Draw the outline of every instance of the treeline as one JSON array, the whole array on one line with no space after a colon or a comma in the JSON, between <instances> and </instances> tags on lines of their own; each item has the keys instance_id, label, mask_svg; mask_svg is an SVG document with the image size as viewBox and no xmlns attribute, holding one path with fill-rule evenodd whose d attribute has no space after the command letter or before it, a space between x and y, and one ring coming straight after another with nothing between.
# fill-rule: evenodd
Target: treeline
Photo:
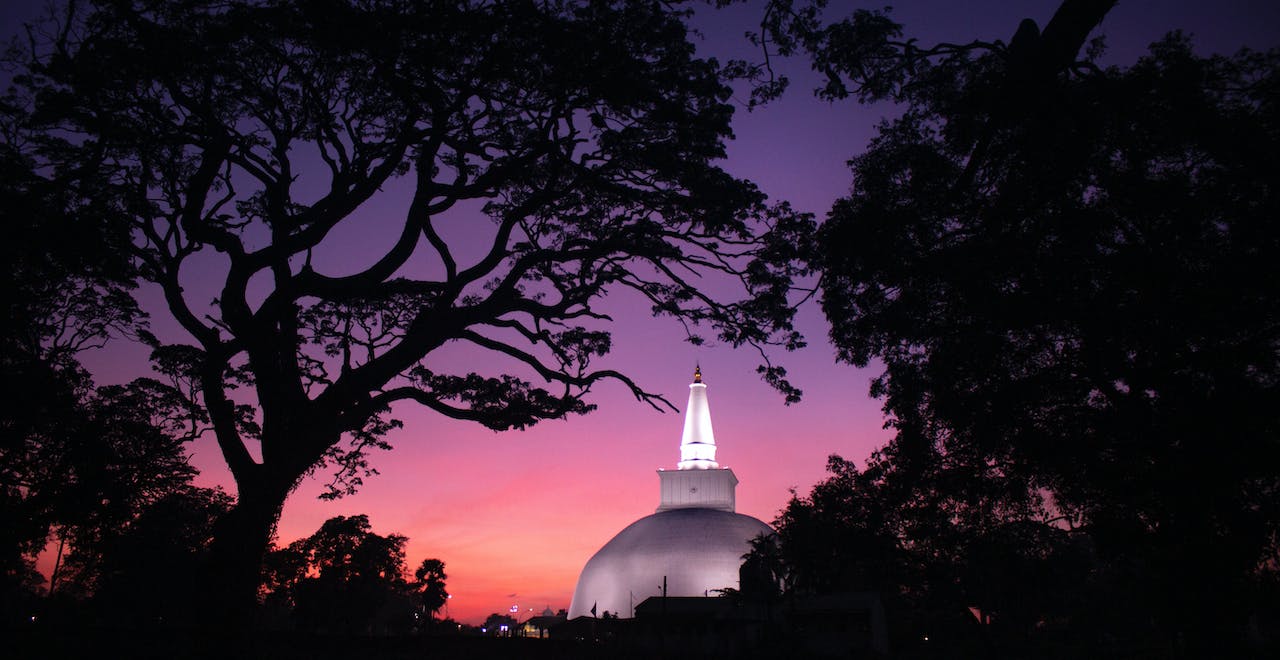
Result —
<instances>
[{"instance_id":1,"label":"treeline","mask_svg":"<svg viewBox=\"0 0 1280 660\"><path fill-rule=\"evenodd\" d=\"M1105 657L1270 657L1280 634L1280 583L1273 558L1234 571L1185 561L1177 554L1204 551L1200 548L1166 549L1130 529L1128 541L1119 544L1115 536L1127 527L1112 521L1077 521L1051 507L1007 508L991 502L999 483L947 466L927 474L907 472L892 446L874 456L864 468L835 455L828 462L829 476L806 494L794 497L775 522L777 537L756 539L743 567L742 596L770 602L775 611L784 612L793 598L850 592L876 592L884 607L894 658L1009 657L1074 658L1089 654ZM1254 557L1260 550L1239 538L1217 552ZM1216 572L1216 593L1201 592L1196 584Z\"/></svg>"},{"instance_id":2,"label":"treeline","mask_svg":"<svg viewBox=\"0 0 1280 660\"><path fill-rule=\"evenodd\" d=\"M394 534L383 536L373 533L366 515L328 519L315 534L269 551L265 562L260 626L268 628L287 628L311 632L359 634L405 634L431 630L437 613L447 602L445 563L433 558L424 559L410 577L406 569L404 551L407 537Z\"/></svg>"},{"instance_id":3,"label":"treeline","mask_svg":"<svg viewBox=\"0 0 1280 660\"><path fill-rule=\"evenodd\" d=\"M0 147L0 207L12 239L1 248L10 272L0 301L7 328L0 336L0 377L5 395L0 412L0 612L4 626L39 623L42 617L109 623L181 618L189 609L188 594L216 520L229 509L233 500L223 491L196 487L185 444L204 432L208 419L192 399L193 378L181 348L160 348L146 331L146 316L129 293L136 270L123 247L129 238L117 225L90 222L102 211L94 200L73 201L67 187L34 172L14 142L6 140ZM79 361L81 353L123 336L152 344L156 378L140 378L123 385L97 386ZM50 576L36 572L36 559L46 550L54 556Z\"/></svg>"}]
</instances>

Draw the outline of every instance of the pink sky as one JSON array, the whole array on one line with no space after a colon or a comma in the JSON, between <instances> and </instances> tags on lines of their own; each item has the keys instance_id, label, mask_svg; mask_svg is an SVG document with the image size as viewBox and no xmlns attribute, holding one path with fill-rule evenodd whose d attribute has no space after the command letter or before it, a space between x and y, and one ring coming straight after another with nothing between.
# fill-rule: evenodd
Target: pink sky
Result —
<instances>
[{"instance_id":1,"label":"pink sky","mask_svg":"<svg viewBox=\"0 0 1280 660\"><path fill-rule=\"evenodd\" d=\"M429 556L445 561L453 618L474 624L517 603L524 611L567 608L579 570L595 550L631 522L654 511L658 502L657 468L675 468L683 415L660 414L634 400L622 386L607 385L593 395L599 410L585 417L545 422L523 432L496 433L407 405L393 411L406 427L390 436L396 449L371 457L379 472L356 495L333 502L317 501L323 480L305 481L287 502L278 530L281 544L313 533L326 518L367 513L376 532L407 535L410 568ZM822 477L826 457L833 452L861 462L887 439L877 403L866 395L873 372L835 364L823 320L812 302L801 311L801 325L811 345L795 354L776 356L805 393L803 402L789 407L755 375L756 354L719 347L695 348L683 342L678 324L650 319L637 301L617 297L606 304L616 315L614 352L606 362L683 408L695 362L702 363L722 466L732 467L739 478L738 511L771 522L794 488L803 494ZM725 168L754 181L774 199L789 199L797 208L822 215L851 184L846 161L859 151L889 107L864 108L848 103L831 106L813 99L802 62L787 67L799 77L786 99L751 113L739 112ZM1171 28L1188 27L1203 51L1233 51L1239 44L1275 45L1280 13L1275 5L1240 1L1200 7L1194 3L1122 2L1103 25L1112 47L1107 61L1129 62L1149 43ZM923 41L1009 38L1023 15L1045 25L1057 1L1018 2L1015 14L1003 2L906 2L894 15ZM707 38L701 47L723 59L751 54L738 37L757 16L758 3L698 20ZM145 369L145 349L118 343L86 360L101 382L127 381ZM232 485L211 439L192 447L203 484ZM391 239L363 225L343 240L341 257L355 263ZM500 368L485 355L448 348L432 361L491 373ZM392 189L368 217L398 208L403 201ZM156 330L173 329L156 309ZM11 7L0 16L10 21L20 13Z\"/></svg>"}]
</instances>

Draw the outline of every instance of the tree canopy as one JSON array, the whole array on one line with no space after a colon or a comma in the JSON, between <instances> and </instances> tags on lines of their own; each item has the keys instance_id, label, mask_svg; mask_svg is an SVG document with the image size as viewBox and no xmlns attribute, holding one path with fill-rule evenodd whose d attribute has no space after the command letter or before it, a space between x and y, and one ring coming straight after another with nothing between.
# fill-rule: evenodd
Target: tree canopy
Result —
<instances>
[{"instance_id":1,"label":"tree canopy","mask_svg":"<svg viewBox=\"0 0 1280 660\"><path fill-rule=\"evenodd\" d=\"M111 341L145 336L146 316L130 295L136 271L122 247L128 243L128 228L113 213L110 195L99 195L102 178L86 173L72 183L40 169L19 117L8 105L0 115L0 215L10 236L1 248L9 274L0 297L6 324L0 339L0 373L7 399L0 409L0 553L4 579L0 592L3 626L48 610L32 601L45 580L35 572L35 560L53 537L54 570L48 577L48 594L87 597L119 617L146 617L145 609L165 609L155 597L147 604L102 585L148 579L130 561L133 556L157 571L193 546L184 544L181 516L174 516L167 543L140 555L133 544L155 528L156 507L214 499L225 506L225 495L192 487L195 470L188 464L185 443L201 433L203 420L161 351L157 351L158 378L140 378L122 385L98 386L80 363L81 354Z\"/></svg>"},{"instance_id":2,"label":"tree canopy","mask_svg":"<svg viewBox=\"0 0 1280 660\"><path fill-rule=\"evenodd\" d=\"M730 345L799 347L788 298L797 248L812 223L784 206L767 207L757 187L719 170L732 111L726 75L714 61L695 58L678 4L634 1L511 3L361 1L184 0L168 3L106 1L64 4L10 54L16 83L5 105L10 140L32 173L102 212L77 216L71 232L93 232L97 223L123 228L128 239L115 246L142 280L161 290L167 311L190 338L161 337L171 368L189 378L237 485L237 503L216 530L215 561L235 603L217 611L243 611L253 592L258 565L283 500L305 474L333 465L332 495L350 492L368 472L365 451L386 445L392 403L414 401L444 415L506 430L592 409L584 396L601 380L616 380L652 406L670 405L616 370L597 366L611 346L606 317L595 305L608 292L629 291L687 326L695 343L704 331ZM502 356L511 364L508 374L450 373L425 358L452 341ZM387 248L374 256L344 254L343 236L387 232ZM794 399L783 370L765 361L760 374ZM736 285L739 297L723 297L705 278Z\"/></svg>"},{"instance_id":3,"label":"tree canopy","mask_svg":"<svg viewBox=\"0 0 1280 660\"><path fill-rule=\"evenodd\" d=\"M951 524L996 539L995 523L1038 521L1041 534L1058 535L1043 523L1085 534L1103 562L1091 575L1106 576L1115 592L1135 595L1136 620L1114 609L1109 634L1157 645L1174 638L1203 652L1213 644L1237 639L1276 566L1280 477L1273 468L1280 456L1280 320L1275 265L1280 259L1277 85L1280 81L1280 53L1243 51L1233 56L1199 56L1184 35L1171 34L1131 67L1099 67L1100 43L1086 41L1114 1L1067 0L1043 29L1025 19L1009 41L920 44L885 11L857 11L847 19L824 23L819 3L773 2L764 26L783 50L807 51L825 81L821 96L898 103L902 114L883 123L866 151L852 159L853 190L835 204L819 235L822 303L840 359L861 366L884 364L873 386L897 435L876 461L889 476L881 507L924 507L937 513L932 539L946 539ZM859 534L851 542L877 563L884 535ZM869 527L888 511L842 510Z\"/></svg>"},{"instance_id":4,"label":"tree canopy","mask_svg":"<svg viewBox=\"0 0 1280 660\"><path fill-rule=\"evenodd\" d=\"M296 626L306 631L361 633L411 630L422 613L418 607L427 604L427 593L423 593L424 581L432 598L445 592L443 562L435 559L425 559L412 584L407 581L404 550L408 538L399 534L379 535L373 531L367 515L339 516L327 519L314 534L268 553L264 568L263 600L269 605L287 609Z\"/></svg>"}]
</instances>

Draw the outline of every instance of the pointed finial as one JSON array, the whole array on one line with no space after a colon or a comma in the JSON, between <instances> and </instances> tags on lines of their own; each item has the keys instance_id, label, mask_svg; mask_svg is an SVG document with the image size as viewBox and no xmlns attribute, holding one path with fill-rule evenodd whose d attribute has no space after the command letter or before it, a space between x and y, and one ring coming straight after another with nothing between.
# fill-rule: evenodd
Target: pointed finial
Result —
<instances>
[{"instance_id":1,"label":"pointed finial","mask_svg":"<svg viewBox=\"0 0 1280 660\"><path fill-rule=\"evenodd\" d=\"M695 362L694 383L696 384L702 382L702 375L700 370L700 366Z\"/></svg>"}]
</instances>

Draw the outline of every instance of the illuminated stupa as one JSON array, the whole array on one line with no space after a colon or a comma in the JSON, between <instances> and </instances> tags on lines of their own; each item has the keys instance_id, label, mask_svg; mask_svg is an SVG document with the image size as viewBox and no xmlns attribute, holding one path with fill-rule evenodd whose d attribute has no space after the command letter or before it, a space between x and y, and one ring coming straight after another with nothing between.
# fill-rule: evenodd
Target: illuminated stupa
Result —
<instances>
[{"instance_id":1,"label":"illuminated stupa","mask_svg":"<svg viewBox=\"0 0 1280 660\"><path fill-rule=\"evenodd\" d=\"M579 578L568 614L570 619L608 611L626 619L634 615L634 607L648 597L660 595L665 577L668 596L715 596L718 589L739 587L739 570L752 538L774 531L765 523L755 518L735 512L735 489L738 481L731 469L719 467L705 386L698 368L691 383L677 470L660 470L660 504L656 512L631 524L610 540L587 562Z\"/></svg>"}]
</instances>

